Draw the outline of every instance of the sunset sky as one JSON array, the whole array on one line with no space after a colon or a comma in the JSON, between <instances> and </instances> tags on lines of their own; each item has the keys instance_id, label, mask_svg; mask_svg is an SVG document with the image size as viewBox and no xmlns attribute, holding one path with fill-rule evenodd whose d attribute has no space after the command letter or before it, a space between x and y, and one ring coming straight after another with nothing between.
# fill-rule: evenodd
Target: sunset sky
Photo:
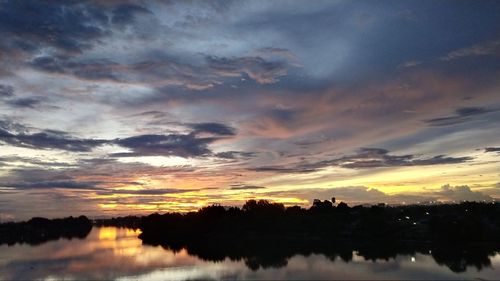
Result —
<instances>
[{"instance_id":1,"label":"sunset sky","mask_svg":"<svg viewBox=\"0 0 500 281\"><path fill-rule=\"evenodd\" d=\"M385 202L395 204L435 201L486 200L500 199L500 1L169 1L0 1L0 221L24 219L33 216L55 217L84 214L92 217L195 210L208 204L241 205L248 199L266 199L287 204L308 206L313 198L332 198L352 204Z\"/></svg>"}]
</instances>

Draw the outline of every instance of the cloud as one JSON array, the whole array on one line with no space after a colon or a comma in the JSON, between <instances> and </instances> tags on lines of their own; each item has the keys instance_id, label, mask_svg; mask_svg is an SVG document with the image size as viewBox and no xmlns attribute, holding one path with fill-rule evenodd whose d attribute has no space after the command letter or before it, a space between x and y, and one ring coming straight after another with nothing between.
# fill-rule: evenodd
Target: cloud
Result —
<instances>
[{"instance_id":1,"label":"cloud","mask_svg":"<svg viewBox=\"0 0 500 281\"><path fill-rule=\"evenodd\" d=\"M250 168L247 170L258 172L263 172L284 173L291 173L289 174L298 173L310 173L315 172L319 170L319 168L314 168L308 167L310 168L302 167L294 167L274 166L261 166L259 167Z\"/></svg>"},{"instance_id":2,"label":"cloud","mask_svg":"<svg viewBox=\"0 0 500 281\"><path fill-rule=\"evenodd\" d=\"M233 190L252 190L261 189L265 189L267 188L263 186L247 185L237 184L233 184L235 185L231 185L230 189Z\"/></svg>"},{"instance_id":3,"label":"cloud","mask_svg":"<svg viewBox=\"0 0 500 281\"><path fill-rule=\"evenodd\" d=\"M419 202L428 202L432 201L434 197L429 194L397 194L391 195L383 192L377 189L364 186L346 186L348 187L320 188L296 189L288 191L284 191L281 196L293 197L309 201L309 203L312 203L314 199L331 200L333 196L337 202L346 202L351 205L362 204L375 204L379 203L396 204L400 204L404 203L411 204ZM265 193L271 196L279 195L275 192Z\"/></svg>"},{"instance_id":4,"label":"cloud","mask_svg":"<svg viewBox=\"0 0 500 281\"><path fill-rule=\"evenodd\" d=\"M95 186L101 183L100 182L72 181L49 181L29 182L25 182L22 181L18 182L13 182L15 183L10 182L4 183L6 182L0 182L0 186L5 187L24 190L29 189L44 189L50 188L73 189L79 189L88 190L101 189Z\"/></svg>"},{"instance_id":5,"label":"cloud","mask_svg":"<svg viewBox=\"0 0 500 281\"><path fill-rule=\"evenodd\" d=\"M447 126L459 124L464 123L470 121L477 116L482 116L488 113L495 112L499 111L499 109L489 109L482 107L463 107L455 110L455 115L451 116L431 119L425 120L425 122L431 126Z\"/></svg>"},{"instance_id":6,"label":"cloud","mask_svg":"<svg viewBox=\"0 0 500 281\"><path fill-rule=\"evenodd\" d=\"M170 134L166 135L152 134L147 134L112 140L100 139L88 139L76 138L65 132L49 130L44 130L36 133L20 132L9 132L14 128L10 122L0 122L0 142L15 146L42 149L57 149L75 152L88 152L97 147L108 144L114 144L131 150L131 152L126 152L114 153L110 156L117 157L146 156L168 156L191 157L209 156L213 154L207 146L222 137L200 137L196 134L203 133L209 133L224 137L228 135L233 136L235 133L233 128L217 123L205 123L191 124L193 132L186 134Z\"/></svg>"},{"instance_id":7,"label":"cloud","mask_svg":"<svg viewBox=\"0 0 500 281\"><path fill-rule=\"evenodd\" d=\"M198 189L144 189L134 190L114 189L112 190L105 190L96 192L97 195L112 195L116 194L127 195L158 195L175 194L191 192L200 190Z\"/></svg>"},{"instance_id":8,"label":"cloud","mask_svg":"<svg viewBox=\"0 0 500 281\"><path fill-rule=\"evenodd\" d=\"M0 98L11 97L14 95L14 90L13 86L9 85L6 85L0 84Z\"/></svg>"},{"instance_id":9,"label":"cloud","mask_svg":"<svg viewBox=\"0 0 500 281\"><path fill-rule=\"evenodd\" d=\"M135 16L138 14L151 14L153 13L149 10L141 6L133 4L122 4L112 10L112 17L111 22L115 24L122 25L130 24L131 23L135 20Z\"/></svg>"},{"instance_id":10,"label":"cloud","mask_svg":"<svg viewBox=\"0 0 500 281\"><path fill-rule=\"evenodd\" d=\"M100 189L99 185L103 184L103 182L96 180L79 180L71 175L72 168L54 169L32 168L13 168L5 175L0 177L0 186L10 188L22 190L39 189L47 189L56 188L94 190Z\"/></svg>"},{"instance_id":11,"label":"cloud","mask_svg":"<svg viewBox=\"0 0 500 281\"><path fill-rule=\"evenodd\" d=\"M481 56L494 55L500 55L500 40L495 40L497 41L492 41L480 44L475 45L470 47L460 49L450 52L444 56L443 56L438 59L445 61L450 61L467 57Z\"/></svg>"},{"instance_id":12,"label":"cloud","mask_svg":"<svg viewBox=\"0 0 500 281\"><path fill-rule=\"evenodd\" d=\"M10 51L21 50L34 53L38 50L48 46L69 54L80 53L98 43L100 39L111 34L111 30L115 27L120 28L133 22L136 14L148 12L147 10L136 5L124 4L114 7L110 5L102 5L97 2L79 1L66 1L62 2L29 0L20 2L13 0L2 1L0 8L0 33L3 38L11 38L7 42L3 42L0 46Z\"/></svg>"},{"instance_id":13,"label":"cloud","mask_svg":"<svg viewBox=\"0 0 500 281\"><path fill-rule=\"evenodd\" d=\"M25 167L19 166L13 167L0 176L0 187L4 187L22 190L43 189L59 188L80 190L78 189L106 192L113 189L134 186L144 187L143 183L137 181L135 177L161 175L167 174L171 175L181 172L193 172L193 170L188 168L172 168L156 167L140 163L122 163L114 159L85 159L78 162L72 165L55 167L54 165L41 163L36 167Z\"/></svg>"},{"instance_id":14,"label":"cloud","mask_svg":"<svg viewBox=\"0 0 500 281\"><path fill-rule=\"evenodd\" d=\"M486 149L485 147L485 152L496 152L500 153L500 147L487 147Z\"/></svg>"},{"instance_id":15,"label":"cloud","mask_svg":"<svg viewBox=\"0 0 500 281\"><path fill-rule=\"evenodd\" d=\"M281 192L281 196L291 196L307 200L311 202L315 199L326 199L330 200L334 196L337 202L347 202L350 204L374 204L378 203L399 204L403 203L408 204L426 203L433 201L451 202L470 201L490 201L494 199L487 194L477 191L473 191L468 185L456 186L451 186L447 184L435 191L431 190L415 193L408 193L388 194L377 189L364 186L353 186L329 188L321 188L299 189ZM279 195L275 192L265 193L271 196Z\"/></svg>"},{"instance_id":16,"label":"cloud","mask_svg":"<svg viewBox=\"0 0 500 281\"><path fill-rule=\"evenodd\" d=\"M64 57L55 57L43 56L34 58L31 62L30 65L36 69L51 73L57 73L69 75L72 75L81 79L94 81L102 80L121 81L114 72L114 70L119 68L119 64L107 60L77 61Z\"/></svg>"},{"instance_id":17,"label":"cloud","mask_svg":"<svg viewBox=\"0 0 500 281\"><path fill-rule=\"evenodd\" d=\"M7 117L8 118L1 120L0 118L0 131L3 130L18 132L27 132L28 128L22 124L16 122Z\"/></svg>"},{"instance_id":18,"label":"cloud","mask_svg":"<svg viewBox=\"0 0 500 281\"><path fill-rule=\"evenodd\" d=\"M12 163L17 163L21 162L23 165L27 164L45 167L70 167L74 166L73 164L65 162L59 162L54 160L48 159L42 159L39 157L23 157L15 155L8 155L6 156L0 156L0 165L7 166L11 166L15 165Z\"/></svg>"},{"instance_id":19,"label":"cloud","mask_svg":"<svg viewBox=\"0 0 500 281\"><path fill-rule=\"evenodd\" d=\"M422 64L423 63L422 61L412 60L399 65L398 68L409 68L417 66Z\"/></svg>"},{"instance_id":20,"label":"cloud","mask_svg":"<svg viewBox=\"0 0 500 281\"><path fill-rule=\"evenodd\" d=\"M286 62L278 61L267 61L260 57L247 57L227 58L223 57L207 56L206 59L209 69L219 76L228 77L239 77L243 74L245 74L252 79L261 84L270 84L278 82L279 77L286 75L288 70Z\"/></svg>"},{"instance_id":21,"label":"cloud","mask_svg":"<svg viewBox=\"0 0 500 281\"><path fill-rule=\"evenodd\" d=\"M253 171L264 172L291 173L305 173L314 172L327 167L335 166L344 168L357 169L392 167L419 166L451 164L465 163L473 159L472 157L450 157L443 155L439 155L428 158L422 158L415 155L391 155L388 150L379 148L361 148L355 154L327 160L311 163L299 163L291 167L275 166L268 166L253 168L249 169Z\"/></svg>"},{"instance_id":22,"label":"cloud","mask_svg":"<svg viewBox=\"0 0 500 281\"><path fill-rule=\"evenodd\" d=\"M21 98L13 99L6 101L6 104L16 108L34 108L39 105L42 101L41 102L40 98L32 97L28 97L30 98Z\"/></svg>"},{"instance_id":23,"label":"cloud","mask_svg":"<svg viewBox=\"0 0 500 281\"><path fill-rule=\"evenodd\" d=\"M39 149L57 149L75 152L88 152L97 147L109 142L105 140L93 139L81 139L73 137L63 132L49 130L45 130L37 133L12 133L6 130L7 128L2 127L0 122L0 143L4 143L15 146Z\"/></svg>"},{"instance_id":24,"label":"cloud","mask_svg":"<svg viewBox=\"0 0 500 281\"><path fill-rule=\"evenodd\" d=\"M21 44L21 42L28 48L36 48L32 45L38 45L51 46L69 52L81 52L82 50L90 47L89 41L96 40L106 34L103 26L107 25L108 18L104 12L91 5L78 5L77 1L69 1L64 4L48 1L3 1L0 7L0 33L11 38L10 42Z\"/></svg>"},{"instance_id":25,"label":"cloud","mask_svg":"<svg viewBox=\"0 0 500 281\"><path fill-rule=\"evenodd\" d=\"M257 54L261 57L266 58L281 57L287 59L292 65L300 67L301 66L298 62L299 60L297 56L292 52L288 49L283 48L271 47L266 47L258 49L254 52Z\"/></svg>"},{"instance_id":26,"label":"cloud","mask_svg":"<svg viewBox=\"0 0 500 281\"><path fill-rule=\"evenodd\" d=\"M224 136L232 136L236 134L235 129L226 125L219 123L215 123L211 122L213 123L200 123L192 124L190 125L194 131L193 133L207 133Z\"/></svg>"},{"instance_id":27,"label":"cloud","mask_svg":"<svg viewBox=\"0 0 500 281\"><path fill-rule=\"evenodd\" d=\"M132 83L160 86L181 86L187 89L198 91L210 89L216 85L223 84L221 80L239 78L245 75L261 84L269 84L278 82L278 78L287 74L288 65L286 61L277 61L267 60L260 57L236 57L232 58L218 57L210 57L202 58L194 64L172 58L161 57L154 60L146 60L133 63L120 63L107 59L81 59L65 56L45 56L34 57L28 64L39 71L73 76L83 80L96 81L102 80L120 83ZM197 57L201 55L193 55Z\"/></svg>"},{"instance_id":28,"label":"cloud","mask_svg":"<svg viewBox=\"0 0 500 281\"><path fill-rule=\"evenodd\" d=\"M435 156L430 158L419 158L415 155L391 155L388 150L377 148L362 148L355 154L324 162L323 164L334 164L344 168L352 168L357 169L368 168L391 167L414 166L440 165L445 164L452 164L463 163L474 159L470 157L449 157L442 155Z\"/></svg>"},{"instance_id":29,"label":"cloud","mask_svg":"<svg viewBox=\"0 0 500 281\"><path fill-rule=\"evenodd\" d=\"M484 201L482 200L491 201L493 198L490 196L485 194L478 191L472 191L470 187L466 185L458 186L451 186L448 184L441 186L441 191L435 192L435 196L436 195L448 201Z\"/></svg>"},{"instance_id":30,"label":"cloud","mask_svg":"<svg viewBox=\"0 0 500 281\"><path fill-rule=\"evenodd\" d=\"M209 144L217 140L217 138L199 138L192 134L171 134L169 135L143 135L120 139L113 142L123 147L131 149L133 152L117 153L112 154L112 156L117 157L142 156L169 156L192 157L197 157L212 154L208 147Z\"/></svg>"},{"instance_id":31,"label":"cloud","mask_svg":"<svg viewBox=\"0 0 500 281\"><path fill-rule=\"evenodd\" d=\"M220 152L215 154L216 157L227 159L232 159L249 158L254 157L258 154L254 152L232 151L226 151L224 152Z\"/></svg>"}]
</instances>

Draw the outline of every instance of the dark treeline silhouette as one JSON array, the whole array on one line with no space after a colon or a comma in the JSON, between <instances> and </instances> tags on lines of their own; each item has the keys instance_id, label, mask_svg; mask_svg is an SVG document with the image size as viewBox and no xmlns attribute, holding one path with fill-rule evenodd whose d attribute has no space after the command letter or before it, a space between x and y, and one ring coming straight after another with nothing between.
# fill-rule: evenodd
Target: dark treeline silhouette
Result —
<instances>
[{"instance_id":1,"label":"dark treeline silhouette","mask_svg":"<svg viewBox=\"0 0 500 281\"><path fill-rule=\"evenodd\" d=\"M413 255L419 253L433 256L437 263L444 265L456 272L464 272L467 266L474 266L478 269L491 266L490 257L500 250L500 204L467 202L456 204L389 206L383 205L350 207L342 202L335 206L335 201L333 197L331 201L314 200L313 205L308 209L297 206L290 207L264 200L249 200L242 208L214 205L202 208L196 212L157 214L141 217L126 217L100 221L99 225L111 225L123 227L139 227L142 231L140 238L147 244L158 245L176 251L184 248L191 254L210 261L220 261L225 259L242 260L252 269L285 266L289 258L296 254L309 255L314 253L323 254L333 260L339 258L347 262L351 260L354 252L368 260L387 259L394 258L399 254Z\"/></svg>"},{"instance_id":2,"label":"dark treeline silhouette","mask_svg":"<svg viewBox=\"0 0 500 281\"><path fill-rule=\"evenodd\" d=\"M350 207L342 202L337 205L332 197L332 201L315 200L309 210L298 206L289 207L264 200L248 200L242 208L214 205L205 207L195 212L181 213L152 214L144 217L132 216L94 220L94 225L122 227L141 229L140 239L146 244L157 245L175 251L186 249L189 254L210 261L221 261L227 258L236 261L243 260L249 268L254 269L285 266L291 257L298 254L302 255L321 254L332 260L352 261L354 254L369 260L388 260L400 255L414 255L418 253L432 256L437 263L457 272L464 272L467 266L475 266L478 270L491 266L490 257L500 251L500 204L466 202L459 204L392 206L383 205ZM82 215L77 218L54 219L34 218L26 222L0 224L0 244L27 243L33 245L60 238L85 238L93 227L91 221Z\"/></svg>"},{"instance_id":3,"label":"dark treeline silhouette","mask_svg":"<svg viewBox=\"0 0 500 281\"><path fill-rule=\"evenodd\" d=\"M446 243L500 242L500 204L467 202L459 204L397 206L393 207L381 205L367 207L357 206L352 208L343 202L335 206L329 201L316 200L311 208L307 209L296 206L286 208L283 204L265 201L248 200L242 208L214 205L202 208L196 212L184 213L151 214L137 221L142 231L141 238L149 240L181 239L186 240L219 237L233 238L278 237L338 240L344 240L360 242L373 241L413 241L426 242L435 241Z\"/></svg>"},{"instance_id":4,"label":"dark treeline silhouette","mask_svg":"<svg viewBox=\"0 0 500 281\"><path fill-rule=\"evenodd\" d=\"M30 245L37 245L52 240L63 238L69 239L76 238L83 239L89 234L92 228L92 222L86 216L82 216L78 217L70 217L59 219L50 219L38 217L30 219L29 221L16 223L12 222L0 224L0 245L3 244L13 245L17 243L26 243Z\"/></svg>"}]
</instances>

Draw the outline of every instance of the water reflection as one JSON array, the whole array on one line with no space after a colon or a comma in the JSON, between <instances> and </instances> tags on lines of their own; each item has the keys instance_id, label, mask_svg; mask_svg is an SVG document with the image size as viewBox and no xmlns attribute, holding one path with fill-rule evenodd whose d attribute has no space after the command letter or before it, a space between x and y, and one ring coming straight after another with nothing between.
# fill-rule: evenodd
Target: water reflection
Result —
<instances>
[{"instance_id":1,"label":"water reflection","mask_svg":"<svg viewBox=\"0 0 500 281\"><path fill-rule=\"evenodd\" d=\"M256 252L247 256L229 257L227 253L221 252L217 259L210 259L200 253L200 249L167 249L157 246L143 245L141 240L137 238L139 231L109 227L94 228L85 239L60 240L48 242L37 246L26 245L0 246L0 279L83 279L182 280L205 279L278 279L282 280L319 279L466 279L474 278L495 279L500 273L500 255L494 254L476 266L466 260L457 258L457 266L464 271L458 273L450 269L449 258L440 261L441 253L426 253L418 252L392 255L384 259L377 258L371 259L369 253L360 251L356 252L349 251L334 255L320 254L316 251L294 253L288 250L284 256L280 251L285 249L285 245L275 245L274 251L277 255L260 255ZM217 247L221 247L216 243L205 243ZM464 253L451 253L461 257Z\"/></svg>"}]
</instances>

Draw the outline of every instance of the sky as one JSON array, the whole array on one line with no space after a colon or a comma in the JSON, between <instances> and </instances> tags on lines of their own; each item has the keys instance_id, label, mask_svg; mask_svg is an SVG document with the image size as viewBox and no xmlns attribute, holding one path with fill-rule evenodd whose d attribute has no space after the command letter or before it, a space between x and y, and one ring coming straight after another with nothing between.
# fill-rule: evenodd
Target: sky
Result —
<instances>
[{"instance_id":1,"label":"sky","mask_svg":"<svg viewBox=\"0 0 500 281\"><path fill-rule=\"evenodd\" d=\"M56 217L85 214L93 217L195 210L211 203L240 206L248 199L265 199L290 205L309 206L314 198L340 200L352 205L373 203L406 204L440 201L489 201L500 198L500 1L360 1L280 1L77 1L34 1L0 0L0 185L0 221L25 219L34 216Z\"/></svg>"}]
</instances>

